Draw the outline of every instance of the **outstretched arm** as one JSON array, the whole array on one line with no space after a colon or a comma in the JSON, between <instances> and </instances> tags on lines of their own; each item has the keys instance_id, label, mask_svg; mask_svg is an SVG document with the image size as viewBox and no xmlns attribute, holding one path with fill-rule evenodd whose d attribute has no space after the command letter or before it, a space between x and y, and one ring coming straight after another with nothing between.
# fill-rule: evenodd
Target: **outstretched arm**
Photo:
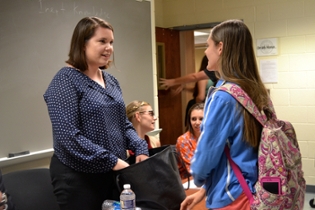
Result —
<instances>
[{"instance_id":1,"label":"outstretched arm","mask_svg":"<svg viewBox=\"0 0 315 210\"><path fill-rule=\"evenodd\" d=\"M201 80L208 79L208 77L204 71L199 71L201 72L193 73L189 74L184 76L172 79L168 79L160 78L160 80L159 82L161 87L167 89L174 86L182 84L184 84L192 82L196 82Z\"/></svg>"},{"instance_id":2,"label":"outstretched arm","mask_svg":"<svg viewBox=\"0 0 315 210\"><path fill-rule=\"evenodd\" d=\"M194 91L194 87L189 87L182 85L177 85L179 86L172 87L171 90L171 94L172 96L176 96L177 95L183 91L187 91L193 93Z\"/></svg>"}]
</instances>

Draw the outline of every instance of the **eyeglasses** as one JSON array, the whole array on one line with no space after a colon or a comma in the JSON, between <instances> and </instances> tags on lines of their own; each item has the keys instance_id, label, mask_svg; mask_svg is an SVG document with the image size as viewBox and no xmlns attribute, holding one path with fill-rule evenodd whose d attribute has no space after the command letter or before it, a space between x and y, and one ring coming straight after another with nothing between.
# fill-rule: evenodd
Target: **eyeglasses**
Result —
<instances>
[{"instance_id":1,"label":"eyeglasses","mask_svg":"<svg viewBox=\"0 0 315 210\"><path fill-rule=\"evenodd\" d=\"M138 113L147 113L151 116L154 117L155 115L153 110L149 110L151 111L142 111Z\"/></svg>"}]
</instances>

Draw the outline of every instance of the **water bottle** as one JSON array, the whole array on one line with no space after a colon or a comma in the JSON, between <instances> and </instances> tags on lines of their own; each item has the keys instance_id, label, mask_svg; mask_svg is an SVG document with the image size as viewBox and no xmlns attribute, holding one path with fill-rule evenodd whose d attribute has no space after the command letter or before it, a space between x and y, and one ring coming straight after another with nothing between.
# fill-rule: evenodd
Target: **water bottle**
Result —
<instances>
[{"instance_id":1,"label":"water bottle","mask_svg":"<svg viewBox=\"0 0 315 210\"><path fill-rule=\"evenodd\" d=\"M120 210L120 203L118 201L110 200L105 200L102 205L102 210Z\"/></svg>"},{"instance_id":2,"label":"water bottle","mask_svg":"<svg viewBox=\"0 0 315 210\"><path fill-rule=\"evenodd\" d=\"M134 192L130 189L130 184L124 184L124 189L121 193L120 196L120 200L121 210L134 210L136 209L135 196Z\"/></svg>"}]
</instances>

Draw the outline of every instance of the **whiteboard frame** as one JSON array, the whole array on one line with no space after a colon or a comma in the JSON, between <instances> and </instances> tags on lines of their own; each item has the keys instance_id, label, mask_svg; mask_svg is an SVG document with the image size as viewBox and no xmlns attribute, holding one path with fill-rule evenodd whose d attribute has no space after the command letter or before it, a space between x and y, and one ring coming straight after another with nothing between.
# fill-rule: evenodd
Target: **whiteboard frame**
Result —
<instances>
[{"instance_id":1,"label":"whiteboard frame","mask_svg":"<svg viewBox=\"0 0 315 210\"><path fill-rule=\"evenodd\" d=\"M154 105L154 111L157 117L159 114L158 109L159 111L158 104L157 76L156 63L156 49L155 42L156 44L155 33L155 17L154 0L145 0L149 2L150 2L151 24L151 32L152 54L152 62L153 76L152 81L153 79ZM50 149L45 149L40 151L32 152L29 154L11 158L5 157L0 158L0 167L4 167L17 164L36 160L44 158L50 157L53 155L54 149L52 148L48 148ZM158 129L159 128L159 124L158 119L155 124L156 129ZM138 1L140 0L136 0L134 1Z\"/></svg>"}]
</instances>

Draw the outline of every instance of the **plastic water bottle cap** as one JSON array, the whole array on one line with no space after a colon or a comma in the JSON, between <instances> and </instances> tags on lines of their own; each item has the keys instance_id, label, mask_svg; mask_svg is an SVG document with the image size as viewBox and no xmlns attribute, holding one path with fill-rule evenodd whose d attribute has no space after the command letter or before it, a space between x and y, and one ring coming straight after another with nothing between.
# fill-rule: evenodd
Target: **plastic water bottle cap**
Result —
<instances>
[{"instance_id":1,"label":"plastic water bottle cap","mask_svg":"<svg viewBox=\"0 0 315 210\"><path fill-rule=\"evenodd\" d=\"M130 184L125 184L123 185L124 189L130 189Z\"/></svg>"}]
</instances>

